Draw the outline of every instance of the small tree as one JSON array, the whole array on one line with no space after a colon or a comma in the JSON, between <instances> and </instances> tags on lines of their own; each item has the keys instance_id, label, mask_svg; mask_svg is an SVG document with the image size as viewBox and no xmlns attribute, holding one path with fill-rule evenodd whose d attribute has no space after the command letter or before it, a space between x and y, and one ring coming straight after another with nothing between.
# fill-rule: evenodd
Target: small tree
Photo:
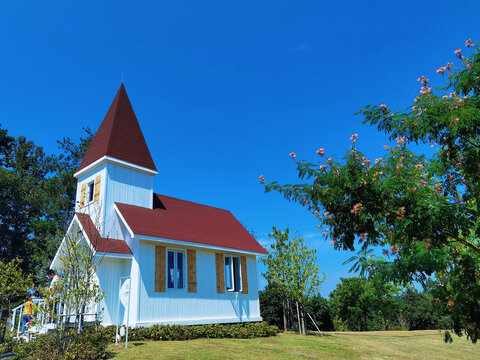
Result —
<instances>
[{"instance_id":1,"label":"small tree","mask_svg":"<svg viewBox=\"0 0 480 360\"><path fill-rule=\"evenodd\" d=\"M291 306L293 301L296 307L298 326L300 333L305 334L305 322L303 305L314 295L318 293L319 289L325 278L324 273L320 275L316 257L316 250L309 250L303 238L297 236L289 241L289 230L288 228L283 232L273 227L273 232L267 236L276 240L270 247L269 255L265 258L260 260L267 266L267 272L263 273L268 282L276 284L279 290L284 295L283 308L284 329L287 329L288 319L292 317L292 313Z\"/></svg>"},{"instance_id":2,"label":"small tree","mask_svg":"<svg viewBox=\"0 0 480 360\"><path fill-rule=\"evenodd\" d=\"M99 285L96 273L104 255L95 251L101 241L108 241L108 239L102 239L99 234L96 226L91 221L86 224L82 224L89 235L89 243L83 236L83 232L77 232L71 231L66 233L59 250L59 259L60 263L59 272L59 279L53 288L47 290L46 293L47 300L46 305L49 309L55 308L56 304L62 304L64 312L65 319L56 319L69 321L74 316L74 325L81 329L84 313L90 313L91 314L96 313L96 307L103 298L104 294ZM99 216L94 216L94 220L98 224L99 220ZM99 209L101 205L97 205L98 209L94 213L100 213Z\"/></svg>"},{"instance_id":3,"label":"small tree","mask_svg":"<svg viewBox=\"0 0 480 360\"><path fill-rule=\"evenodd\" d=\"M25 301L28 289L31 289L33 285L33 281L31 276L26 276L21 269L20 266L21 260L15 259L8 262L4 262L0 261L0 343L4 337L6 329L6 322L9 315L10 317L10 308L12 303Z\"/></svg>"}]
</instances>

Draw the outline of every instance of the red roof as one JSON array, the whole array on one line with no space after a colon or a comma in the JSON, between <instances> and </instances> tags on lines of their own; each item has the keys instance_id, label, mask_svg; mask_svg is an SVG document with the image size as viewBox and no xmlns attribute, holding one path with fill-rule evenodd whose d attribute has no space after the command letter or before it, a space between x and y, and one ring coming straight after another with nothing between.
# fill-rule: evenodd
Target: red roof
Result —
<instances>
[{"instance_id":1,"label":"red roof","mask_svg":"<svg viewBox=\"0 0 480 360\"><path fill-rule=\"evenodd\" d=\"M156 168L148 148L136 117L123 84L122 83L106 115L86 153L77 171L81 170L104 156L107 156L156 171Z\"/></svg>"},{"instance_id":2,"label":"red roof","mask_svg":"<svg viewBox=\"0 0 480 360\"><path fill-rule=\"evenodd\" d=\"M266 254L267 252L240 223L229 211L174 198L154 193L154 208L150 209L132 205L115 203L121 214L135 235L140 235L188 242Z\"/></svg>"},{"instance_id":3,"label":"red roof","mask_svg":"<svg viewBox=\"0 0 480 360\"><path fill-rule=\"evenodd\" d=\"M76 217L77 216L82 226L88 237L90 242L97 252L102 252L124 254L132 254L130 249L124 240L113 239L107 238L102 238L99 233L92 221L89 215L82 213L76 213Z\"/></svg>"}]
</instances>

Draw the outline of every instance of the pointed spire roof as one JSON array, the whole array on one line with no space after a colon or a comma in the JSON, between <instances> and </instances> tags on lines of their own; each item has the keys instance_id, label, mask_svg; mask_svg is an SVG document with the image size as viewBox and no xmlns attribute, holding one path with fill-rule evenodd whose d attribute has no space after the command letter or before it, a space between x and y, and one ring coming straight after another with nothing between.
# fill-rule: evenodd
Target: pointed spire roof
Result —
<instances>
[{"instance_id":1,"label":"pointed spire roof","mask_svg":"<svg viewBox=\"0 0 480 360\"><path fill-rule=\"evenodd\" d=\"M150 153L129 99L124 86L122 83L106 115L77 170L77 172L105 156L110 157L149 169L157 172L157 170Z\"/></svg>"}]
</instances>

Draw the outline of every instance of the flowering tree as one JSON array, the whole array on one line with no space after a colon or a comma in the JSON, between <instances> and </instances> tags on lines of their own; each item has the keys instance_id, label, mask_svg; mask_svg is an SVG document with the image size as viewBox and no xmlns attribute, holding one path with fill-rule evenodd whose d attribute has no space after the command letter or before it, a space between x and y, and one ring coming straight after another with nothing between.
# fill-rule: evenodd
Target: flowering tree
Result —
<instances>
[{"instance_id":1,"label":"flowering tree","mask_svg":"<svg viewBox=\"0 0 480 360\"><path fill-rule=\"evenodd\" d=\"M357 133L350 137L352 144L340 162L334 161L333 156L326 159L324 147L317 150L320 162L296 161L299 176L305 183L293 185L281 185L276 182L266 183L262 175L259 180L265 184L266 191L277 191L290 200L299 202L315 215L324 226L325 236L330 238L335 249L354 250L359 247L365 251L373 247L382 247L385 258L367 256L359 260L364 270L384 277L386 281L392 280L407 283L413 280L423 281L432 275L436 280L435 301L449 310L454 321L454 331L459 335L465 334L475 343L480 337L480 95L480 54L477 46L469 39L465 44L470 53L467 57L459 48L454 53L460 61L457 67L450 62L436 71L447 78L445 87L433 91L424 75L417 80L421 83L419 95L414 99L414 104L404 111L393 111L383 104L367 107L358 113L363 114L366 123L376 126L392 140L396 139L396 146L384 145L385 155L372 161L356 147ZM411 151L411 144L428 144L435 150L433 155L427 156Z\"/></svg>"}]
</instances>

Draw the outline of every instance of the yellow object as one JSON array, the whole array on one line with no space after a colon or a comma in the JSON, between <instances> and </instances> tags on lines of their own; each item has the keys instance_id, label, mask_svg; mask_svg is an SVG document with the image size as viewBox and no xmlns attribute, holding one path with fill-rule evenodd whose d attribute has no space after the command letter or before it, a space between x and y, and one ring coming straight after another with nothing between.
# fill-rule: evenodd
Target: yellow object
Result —
<instances>
[{"instance_id":1,"label":"yellow object","mask_svg":"<svg viewBox=\"0 0 480 360\"><path fill-rule=\"evenodd\" d=\"M33 307L34 305L32 301L27 301L24 307L23 314L30 315L30 316L33 315Z\"/></svg>"}]
</instances>

